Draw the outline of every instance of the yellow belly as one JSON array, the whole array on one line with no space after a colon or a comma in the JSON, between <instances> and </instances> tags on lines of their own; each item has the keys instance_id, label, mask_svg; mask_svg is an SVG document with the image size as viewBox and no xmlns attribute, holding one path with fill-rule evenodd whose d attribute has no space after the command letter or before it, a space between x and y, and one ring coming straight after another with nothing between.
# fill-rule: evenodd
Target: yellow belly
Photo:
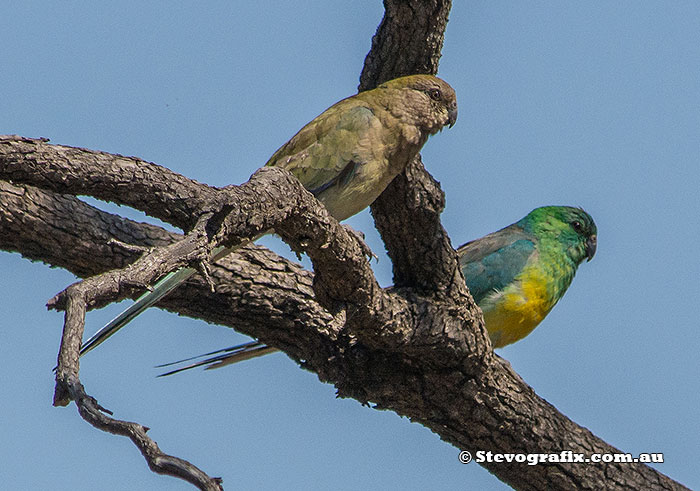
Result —
<instances>
[{"instance_id":1,"label":"yellow belly","mask_svg":"<svg viewBox=\"0 0 700 491\"><path fill-rule=\"evenodd\" d=\"M527 336L546 316L556 302L548 295L546 284L542 279L529 275L528 279L520 281L501 292L496 292L484 304L489 306L484 309L484 319L493 347L498 348L515 342Z\"/></svg>"}]
</instances>

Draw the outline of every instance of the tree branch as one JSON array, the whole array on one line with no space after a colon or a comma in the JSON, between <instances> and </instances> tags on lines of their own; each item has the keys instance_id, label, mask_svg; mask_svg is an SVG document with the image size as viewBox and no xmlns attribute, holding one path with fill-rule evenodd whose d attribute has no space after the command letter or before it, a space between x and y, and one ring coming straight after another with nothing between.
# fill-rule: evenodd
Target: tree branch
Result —
<instances>
[{"instance_id":1,"label":"tree branch","mask_svg":"<svg viewBox=\"0 0 700 491\"><path fill-rule=\"evenodd\" d=\"M97 209L77 199L44 191L28 186L15 186L0 180L0 248L21 253L26 257L64 268L81 277L93 276L115 268L120 268L136 260L140 254L131 245L149 248L174 242L183 237L148 224L138 223ZM275 327L277 344L284 344L288 332L297 330L304 324L318 329L333 323L333 318L314 301L313 275L296 264L260 246L249 245L217 262L210 272L217 290L213 292L197 274L158 303L160 307L209 322L234 327L239 331L253 335L256 326L262 323ZM284 314L289 309L297 314L293 320ZM119 242L109 244L110 236L118 237ZM133 298L143 292L138 290L130 293Z\"/></svg>"},{"instance_id":2,"label":"tree branch","mask_svg":"<svg viewBox=\"0 0 700 491\"><path fill-rule=\"evenodd\" d=\"M59 145L47 145L48 139L34 139L11 135L0 136L0 151L3 156L0 166L0 179L18 184L28 184L62 194L87 195L99 199L133 207L185 230L193 226L193 217L198 217L205 205L207 197L205 186L163 167L140 159L86 149Z\"/></svg>"},{"instance_id":3,"label":"tree branch","mask_svg":"<svg viewBox=\"0 0 700 491\"><path fill-rule=\"evenodd\" d=\"M371 209L393 262L396 288L379 289L360 247L301 187L280 171L258 173L249 184L260 192L252 202L245 185L215 190L154 165L135 159L15 137L0 138L0 221L0 247L65 267L82 275L130 264L122 272L108 274L112 284L91 280L71 286L62 297L67 308L65 346L57 376L63 386L57 401L76 400L85 419L106 417L97 403L84 393L78 377L77 353L85 308L131 294L169 268L192 261L217 244L230 244L273 226L294 249L307 251L314 264L314 276L260 248L248 247L211 272L216 292L210 292L202 279L195 277L158 305L236 327L284 351L339 389L338 393L417 420L460 449L512 453L618 453L616 449L565 417L540 397L490 348L479 312L464 285L450 242L438 219L444 203L439 187L417 160L395 180ZM361 90L406 73L436 73L450 1L385 0L386 14L376 34L361 77ZM644 464L611 462L594 464L556 463L534 466L523 463L484 463L498 478L519 489L562 489L583 488L684 489L681 485ZM87 194L134 207L193 233L183 238L154 227L118 219L62 194ZM135 249L104 240L116 236L126 244L159 246L134 263ZM46 237L19 230L18 220L32 221L46 231ZM109 431L125 423L109 418L95 425ZM70 229L88 230L88 243L68 236ZM255 188L255 179L274 180L279 189ZM164 254L180 246L188 248L185 255ZM84 256L94 251L97 265L91 266ZM195 483L197 471L190 468L187 479ZM59 259L54 249L68 243ZM40 201L47 206L38 211L31 203ZM170 465L160 468L181 478ZM154 264L153 259L162 257L167 264ZM185 302L184 292L195 294Z\"/></svg>"},{"instance_id":4,"label":"tree branch","mask_svg":"<svg viewBox=\"0 0 700 491\"><path fill-rule=\"evenodd\" d=\"M151 470L157 473L178 477L191 483L200 489L210 491L219 491L223 489L220 478L212 478L195 466L185 460L163 453L155 442L147 434L148 428L136 423L118 420L109 416L111 412L99 405L94 398L86 394L78 376L78 353L81 337L73 335L77 333L82 334L85 317L85 291L82 284L79 283L68 288L64 333L59 354L59 370L57 374L57 385L61 389L56 391L55 397L75 401L81 417L98 429L115 434L129 437L145 458ZM63 405L61 400L56 405Z\"/></svg>"},{"instance_id":5,"label":"tree branch","mask_svg":"<svg viewBox=\"0 0 700 491\"><path fill-rule=\"evenodd\" d=\"M369 90L383 82L400 76L418 73L437 73L449 12L452 4L451 0L384 0L385 14L372 41L372 47L365 60L364 68L360 78L359 90Z\"/></svg>"},{"instance_id":6,"label":"tree branch","mask_svg":"<svg viewBox=\"0 0 700 491\"><path fill-rule=\"evenodd\" d=\"M333 316L320 307L309 290L312 275L260 248L251 247L232 257L227 266L212 269L216 292L209 292L202 279L191 281L163 301L179 312L235 326L290 354L326 381L336 384L341 395L375 403L378 408L389 409L420 422L460 448L473 451L555 453L565 449L587 453L617 451L572 422L539 397L498 357L484 348L485 338L479 328L478 316L460 300L452 302L443 295L405 287L389 290L378 305L379 316L354 315L355 305L348 304ZM93 237L107 237L118 223L124 242L145 245L172 241L180 236L100 212L74 198L4 183L0 189L3 212L0 217L0 247L28 252L50 257L56 235L42 234L27 243L19 233L30 234L26 227L15 226L23 216L34 224L63 225L74 231L90 230ZM679 485L650 468L640 464L553 464L547 467L488 463L487 468L519 489L536 489L545 485L560 488L591 483L616 483L605 476L617 476L617 482L656 483L663 489L680 489ZM284 229L288 241L306 242L310 249L332 237L316 237L314 229L328 226L312 212L311 232L299 225ZM64 263L76 262L73 270L84 270L85 256L105 248L88 236L87 241L63 250ZM340 247L363 276L365 259L359 260L361 249ZM95 216L90 224L66 221L65 216ZM341 258L345 255L332 246L316 254ZM112 267L111 262L106 260L87 273ZM327 302L336 308L343 303L332 294ZM383 325L385 312L391 312L393 323ZM134 251L124 248L121 252L133 260ZM236 304L245 290L246 305ZM324 291L336 291L331 283Z\"/></svg>"}]
</instances>

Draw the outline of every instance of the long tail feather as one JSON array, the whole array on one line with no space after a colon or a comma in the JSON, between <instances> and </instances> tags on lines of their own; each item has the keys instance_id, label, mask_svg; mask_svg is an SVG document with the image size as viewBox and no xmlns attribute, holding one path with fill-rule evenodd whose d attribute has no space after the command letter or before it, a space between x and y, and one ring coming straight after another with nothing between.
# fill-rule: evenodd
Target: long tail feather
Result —
<instances>
[{"instance_id":1,"label":"long tail feather","mask_svg":"<svg viewBox=\"0 0 700 491\"><path fill-rule=\"evenodd\" d=\"M251 341L238 345L217 350L202 354L197 355L183 359L171 362L160 364L155 366L154 368L164 368L188 362L206 357L209 357L213 355L217 355L225 353L227 354L240 349L250 349L263 345L258 341Z\"/></svg>"},{"instance_id":2,"label":"long tail feather","mask_svg":"<svg viewBox=\"0 0 700 491\"><path fill-rule=\"evenodd\" d=\"M166 372L157 376L162 377L170 375L194 368L206 365L205 369L209 369L220 368L227 365L254 358L268 354L277 351L277 349L263 344L259 341L253 341L227 348L214 351L177 361L156 366L156 368L162 368L176 365L205 357L209 358Z\"/></svg>"},{"instance_id":3,"label":"long tail feather","mask_svg":"<svg viewBox=\"0 0 700 491\"><path fill-rule=\"evenodd\" d=\"M194 268L183 268L169 274L155 284L152 290L144 294L133 304L121 313L86 341L81 347L80 352L81 356L94 349L144 311L159 301L196 272ZM212 263L267 234L266 232L251 239L246 239L233 248L219 247L214 250L211 259Z\"/></svg>"},{"instance_id":4,"label":"long tail feather","mask_svg":"<svg viewBox=\"0 0 700 491\"><path fill-rule=\"evenodd\" d=\"M80 352L81 356L95 348L127 324L142 312L153 305L194 274L197 270L190 268L183 268L169 274L155 284L152 290L144 294L133 304L121 313L86 341L82 346Z\"/></svg>"}]
</instances>

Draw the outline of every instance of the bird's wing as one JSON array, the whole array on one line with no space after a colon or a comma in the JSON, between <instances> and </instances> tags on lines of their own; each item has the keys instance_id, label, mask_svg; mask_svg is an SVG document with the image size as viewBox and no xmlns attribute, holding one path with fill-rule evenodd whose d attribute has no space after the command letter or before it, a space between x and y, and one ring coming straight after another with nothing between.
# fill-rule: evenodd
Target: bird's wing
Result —
<instances>
[{"instance_id":1,"label":"bird's wing","mask_svg":"<svg viewBox=\"0 0 700 491\"><path fill-rule=\"evenodd\" d=\"M337 183L342 183L350 179L357 166L375 158L381 151L381 138L376 138L381 134L382 124L369 106L361 101L347 99L337 104L309 123L271 157L266 165L281 167L289 171L311 192L316 195Z\"/></svg>"},{"instance_id":2,"label":"bird's wing","mask_svg":"<svg viewBox=\"0 0 700 491\"><path fill-rule=\"evenodd\" d=\"M532 255L536 254L535 245L536 240L532 235L525 233L519 225L515 224L481 238L467 243L461 246L457 250L465 280L475 301L479 303L485 296L492 292L501 290L508 286L522 270Z\"/></svg>"}]
</instances>

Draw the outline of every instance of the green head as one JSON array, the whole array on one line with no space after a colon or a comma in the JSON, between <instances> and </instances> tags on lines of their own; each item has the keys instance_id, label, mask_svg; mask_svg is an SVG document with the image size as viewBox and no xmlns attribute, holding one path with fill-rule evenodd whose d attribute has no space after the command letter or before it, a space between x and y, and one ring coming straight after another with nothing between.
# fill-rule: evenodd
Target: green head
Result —
<instances>
[{"instance_id":1,"label":"green head","mask_svg":"<svg viewBox=\"0 0 700 491\"><path fill-rule=\"evenodd\" d=\"M590 215L580 208L564 206L546 206L535 209L517 223L526 231L534 234L540 241L545 240L550 244L554 242L562 247L569 258L578 266L584 259L591 260L596 252L597 242L597 229L595 223Z\"/></svg>"}]
</instances>

